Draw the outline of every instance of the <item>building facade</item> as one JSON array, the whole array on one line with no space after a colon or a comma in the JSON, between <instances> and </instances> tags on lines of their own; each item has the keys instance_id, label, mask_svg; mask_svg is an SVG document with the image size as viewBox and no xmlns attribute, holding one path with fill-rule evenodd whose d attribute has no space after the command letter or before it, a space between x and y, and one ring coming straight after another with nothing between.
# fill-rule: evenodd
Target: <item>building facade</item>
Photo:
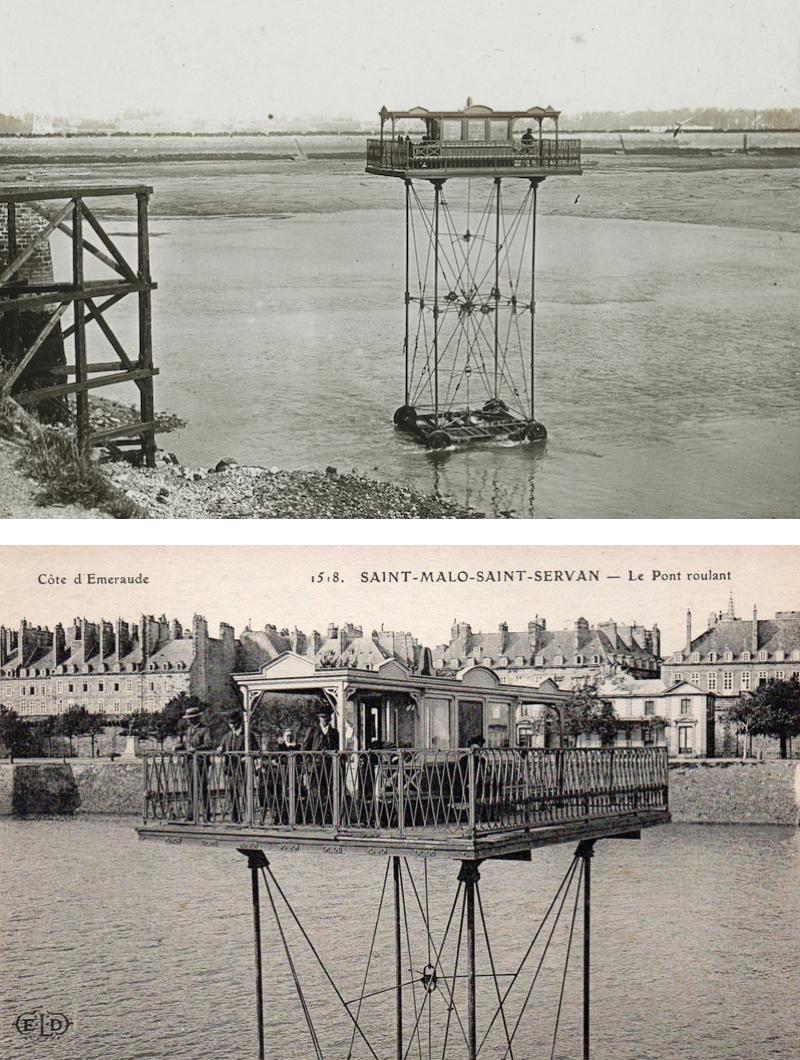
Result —
<instances>
[{"instance_id":1,"label":"building facade","mask_svg":"<svg viewBox=\"0 0 800 1060\"><path fill-rule=\"evenodd\" d=\"M189 629L174 618L142 616L138 622L75 619L66 626L57 624L52 630L23 621L15 628L0 627L0 704L29 719L62 714L74 707L85 707L90 713L119 718L138 710L157 712L182 691L218 706L235 705L238 694L231 674L259 668L289 651L311 660L321 669L346 666L374 670L389 659L395 659L415 673L426 664L430 673L430 654L408 633L381 630L365 636L362 628L349 622L329 625L325 634L279 629L270 623L258 631L247 627L236 638L233 626L221 622L218 637L210 637L206 619L196 614Z\"/></svg>"},{"instance_id":2,"label":"building facade","mask_svg":"<svg viewBox=\"0 0 800 1060\"><path fill-rule=\"evenodd\" d=\"M656 678L660 672L660 632L656 624L650 630L638 624L623 625L612 620L592 626L584 617L577 619L572 630L548 630L545 618L535 617L524 631L509 631L507 623L500 623L496 632L486 633L474 632L468 622L454 622L449 643L433 649L435 671L445 674L456 672L464 666L480 664L495 669L506 683L538 684L549 679L562 689L568 689L584 683L597 681L619 672L642 678Z\"/></svg>"},{"instance_id":3,"label":"building facade","mask_svg":"<svg viewBox=\"0 0 800 1060\"><path fill-rule=\"evenodd\" d=\"M755 690L761 684L773 679L786 681L796 674L800 679L800 611L779 611L770 619L759 619L754 606L752 620L744 620L735 616L732 598L726 612L709 615L707 627L699 636L693 636L691 611L687 611L685 642L683 648L673 653L662 665L662 678L670 684L685 680L718 698L727 699Z\"/></svg>"},{"instance_id":4,"label":"building facade","mask_svg":"<svg viewBox=\"0 0 800 1060\"><path fill-rule=\"evenodd\" d=\"M22 621L16 629L0 627L0 702L24 717L42 717L64 713L72 707L85 707L90 713L122 717L137 710L160 711L172 697L182 692L224 705L235 702L235 692L230 677L237 661L233 627L222 622L218 638L209 637L207 621L195 614L190 631L184 629L178 619L142 615L139 622L75 619L65 627L58 623L53 630Z\"/></svg>"},{"instance_id":5,"label":"building facade","mask_svg":"<svg viewBox=\"0 0 800 1060\"><path fill-rule=\"evenodd\" d=\"M694 757L713 756L715 744L715 726L714 697L686 681L680 681L671 685L663 680L634 680L621 678L605 682L599 689L600 696L611 702L620 724L615 746L666 746L671 756ZM665 725L656 719L663 719Z\"/></svg>"}]
</instances>

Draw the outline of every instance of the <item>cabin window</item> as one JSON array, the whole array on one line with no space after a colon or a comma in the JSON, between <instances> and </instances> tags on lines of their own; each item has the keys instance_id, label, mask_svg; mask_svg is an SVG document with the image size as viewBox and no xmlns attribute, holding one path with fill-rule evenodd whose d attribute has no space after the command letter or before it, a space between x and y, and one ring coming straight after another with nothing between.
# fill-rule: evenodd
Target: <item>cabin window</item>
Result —
<instances>
[{"instance_id":1,"label":"cabin window","mask_svg":"<svg viewBox=\"0 0 800 1060\"><path fill-rule=\"evenodd\" d=\"M458 747L467 747L471 739L477 736L482 736L484 731L483 720L483 705L481 701L473 700L458 700Z\"/></svg>"},{"instance_id":2,"label":"cabin window","mask_svg":"<svg viewBox=\"0 0 800 1060\"><path fill-rule=\"evenodd\" d=\"M430 699L428 703L430 734L429 744L432 749L450 749L450 708L449 701L442 699Z\"/></svg>"},{"instance_id":3,"label":"cabin window","mask_svg":"<svg viewBox=\"0 0 800 1060\"><path fill-rule=\"evenodd\" d=\"M495 119L489 121L489 139L493 141L507 141L509 137L508 134L508 125L507 121Z\"/></svg>"},{"instance_id":4,"label":"cabin window","mask_svg":"<svg viewBox=\"0 0 800 1060\"><path fill-rule=\"evenodd\" d=\"M460 120L443 120L443 133L442 138L447 141L460 141L462 138L462 124Z\"/></svg>"},{"instance_id":5,"label":"cabin window","mask_svg":"<svg viewBox=\"0 0 800 1060\"><path fill-rule=\"evenodd\" d=\"M467 121L467 139L471 142L486 140L486 123L484 119L472 120Z\"/></svg>"},{"instance_id":6,"label":"cabin window","mask_svg":"<svg viewBox=\"0 0 800 1060\"><path fill-rule=\"evenodd\" d=\"M415 745L415 710L404 707L400 707L396 713L396 727L397 735L396 742L398 747L403 748L413 748Z\"/></svg>"}]
</instances>

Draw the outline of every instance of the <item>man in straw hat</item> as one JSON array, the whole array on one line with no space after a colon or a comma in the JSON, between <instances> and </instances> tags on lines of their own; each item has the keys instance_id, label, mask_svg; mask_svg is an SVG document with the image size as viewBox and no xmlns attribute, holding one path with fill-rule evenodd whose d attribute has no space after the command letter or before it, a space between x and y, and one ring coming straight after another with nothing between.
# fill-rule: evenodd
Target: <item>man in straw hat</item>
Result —
<instances>
[{"instance_id":1,"label":"man in straw hat","mask_svg":"<svg viewBox=\"0 0 800 1060\"><path fill-rule=\"evenodd\" d=\"M182 741L177 745L176 750L186 752L187 789L188 793L187 820L195 819L195 794L198 800L198 808L202 816L208 820L210 813L209 784L209 757L207 753L213 749L210 731L204 722L202 712L196 705L190 705L183 715L184 733ZM194 785L195 770L196 761L197 792Z\"/></svg>"}]
</instances>

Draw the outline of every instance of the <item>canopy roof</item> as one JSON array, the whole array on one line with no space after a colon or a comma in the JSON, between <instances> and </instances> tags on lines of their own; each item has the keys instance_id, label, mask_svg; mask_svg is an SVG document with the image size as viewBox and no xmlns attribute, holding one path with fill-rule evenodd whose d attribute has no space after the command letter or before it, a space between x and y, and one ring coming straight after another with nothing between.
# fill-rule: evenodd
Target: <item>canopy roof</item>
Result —
<instances>
[{"instance_id":1,"label":"canopy roof","mask_svg":"<svg viewBox=\"0 0 800 1060\"><path fill-rule=\"evenodd\" d=\"M533 107L528 109L496 111L486 106L473 104L460 110L430 110L420 106L404 111L390 111L384 105L379 112L382 124L388 120L415 118L421 119L460 120L466 118L491 118L505 120L509 120L517 118L530 118L537 119L548 118L557 119L561 112L550 107Z\"/></svg>"}]
</instances>

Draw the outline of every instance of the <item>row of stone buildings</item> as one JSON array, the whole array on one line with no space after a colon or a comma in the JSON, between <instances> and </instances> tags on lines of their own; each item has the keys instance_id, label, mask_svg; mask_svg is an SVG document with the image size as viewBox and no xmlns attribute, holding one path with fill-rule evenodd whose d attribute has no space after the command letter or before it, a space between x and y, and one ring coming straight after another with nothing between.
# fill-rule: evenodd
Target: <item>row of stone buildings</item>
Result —
<instances>
[{"instance_id":1,"label":"row of stone buildings","mask_svg":"<svg viewBox=\"0 0 800 1060\"><path fill-rule=\"evenodd\" d=\"M187 629L177 620L143 615L138 622L74 619L68 626L56 625L52 631L23 621L14 629L0 627L0 703L32 718L61 713L76 705L111 718L137 710L158 711L180 691L223 706L237 701L231 674L254 671L288 651L313 660L317 668L338 667L373 670L392 657L414 672L454 676L476 663L494 670L504 683L538 685L548 680L562 689L592 682L612 702L621 724L617 742L629 744L666 743L675 754L699 755L736 752L735 736L724 722L725 702L767 681L800 676L800 611L783 611L768 619L739 619L730 600L726 612L710 614L705 630L693 637L691 613L687 613L685 644L663 659L659 628L608 621L593 626L580 617L569 630L548 630L545 618L535 617L524 630L512 631L505 622L489 633L473 631L468 622L453 622L448 643L426 650L411 633L377 630L365 635L363 629L348 622L308 634L271 625L255 630L248 626L237 635L232 626L223 622L213 638L203 617L196 615ZM524 739L530 719L520 717L518 736ZM670 724L660 729L650 719L666 719Z\"/></svg>"}]
</instances>

